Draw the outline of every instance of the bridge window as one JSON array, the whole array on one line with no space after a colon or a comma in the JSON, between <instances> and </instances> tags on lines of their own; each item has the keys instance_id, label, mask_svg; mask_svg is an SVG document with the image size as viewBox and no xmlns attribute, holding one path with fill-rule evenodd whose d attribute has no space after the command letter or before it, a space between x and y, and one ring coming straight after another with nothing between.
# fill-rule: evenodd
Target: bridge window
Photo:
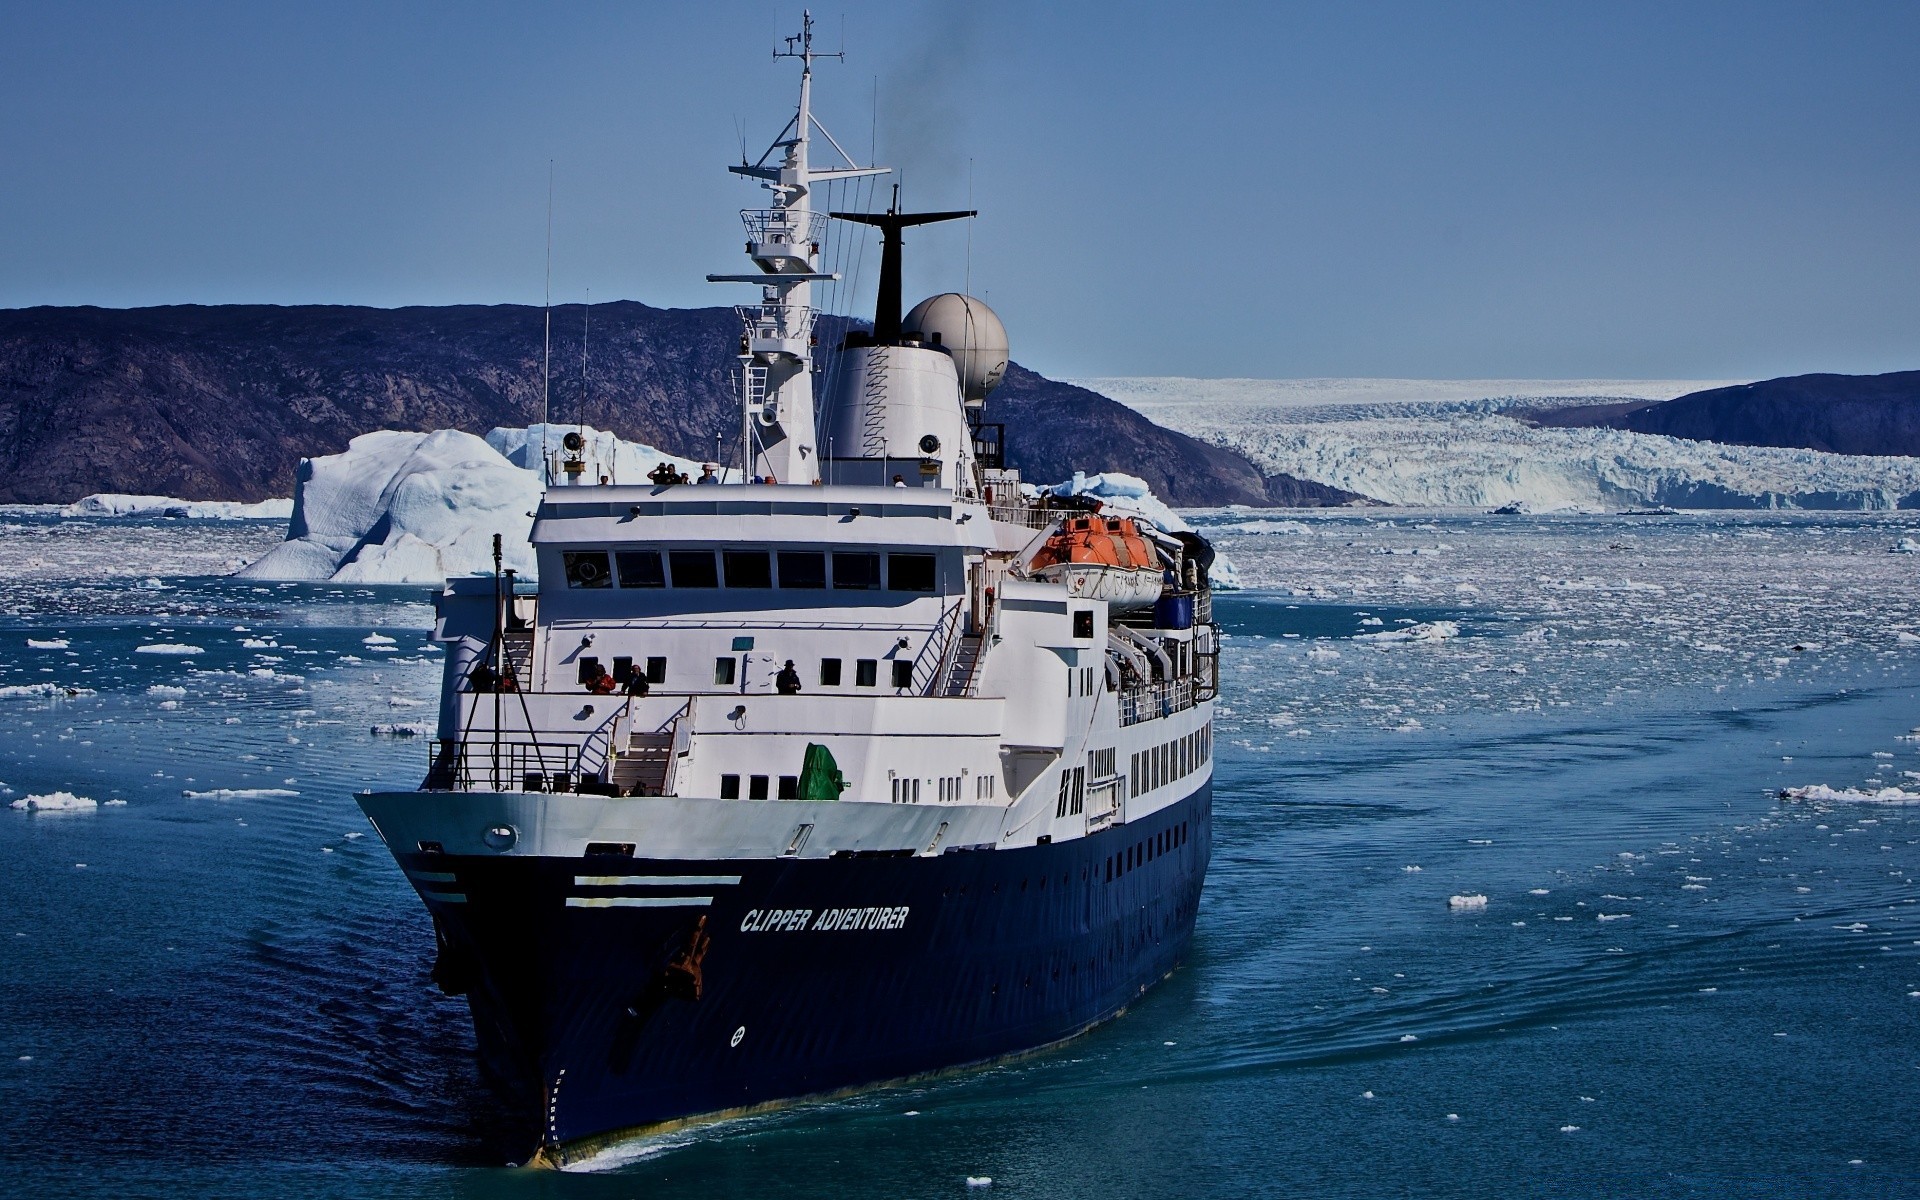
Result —
<instances>
[{"instance_id":1,"label":"bridge window","mask_svg":"<svg viewBox=\"0 0 1920 1200\"><path fill-rule=\"evenodd\" d=\"M659 684L665 682L667 659L663 656L653 656L646 659L645 675L650 684Z\"/></svg>"},{"instance_id":2,"label":"bridge window","mask_svg":"<svg viewBox=\"0 0 1920 1200\"><path fill-rule=\"evenodd\" d=\"M936 589L935 555L897 553L888 555L888 580L892 590L909 592L930 593Z\"/></svg>"},{"instance_id":3,"label":"bridge window","mask_svg":"<svg viewBox=\"0 0 1920 1200\"><path fill-rule=\"evenodd\" d=\"M856 660L856 672L855 685L859 687L873 687L877 685L877 660L871 659Z\"/></svg>"},{"instance_id":4,"label":"bridge window","mask_svg":"<svg viewBox=\"0 0 1920 1200\"><path fill-rule=\"evenodd\" d=\"M852 552L834 552L833 557L833 587L838 590L877 590L881 587L880 570L880 556L876 553Z\"/></svg>"},{"instance_id":5,"label":"bridge window","mask_svg":"<svg viewBox=\"0 0 1920 1200\"><path fill-rule=\"evenodd\" d=\"M598 676L600 668L600 661L598 657L592 656L582 656L577 661L577 681L582 684L586 684Z\"/></svg>"},{"instance_id":6,"label":"bridge window","mask_svg":"<svg viewBox=\"0 0 1920 1200\"><path fill-rule=\"evenodd\" d=\"M616 551L615 558L618 569L620 586L624 588L662 588L666 586L666 579L660 555L658 550Z\"/></svg>"},{"instance_id":7,"label":"bridge window","mask_svg":"<svg viewBox=\"0 0 1920 1200\"><path fill-rule=\"evenodd\" d=\"M836 687L841 684L842 674L842 660L838 658L825 658L821 660L819 680L822 687Z\"/></svg>"},{"instance_id":8,"label":"bridge window","mask_svg":"<svg viewBox=\"0 0 1920 1200\"><path fill-rule=\"evenodd\" d=\"M1075 610L1072 614L1072 636L1076 639L1091 639L1094 635L1094 614L1092 610Z\"/></svg>"},{"instance_id":9,"label":"bridge window","mask_svg":"<svg viewBox=\"0 0 1920 1200\"><path fill-rule=\"evenodd\" d=\"M770 556L766 551L730 551L723 551L726 583L727 588L746 588L763 589L772 587Z\"/></svg>"},{"instance_id":10,"label":"bridge window","mask_svg":"<svg viewBox=\"0 0 1920 1200\"><path fill-rule=\"evenodd\" d=\"M798 790L798 776L790 776L784 775L779 777L778 783L777 798L784 800L795 800L799 799Z\"/></svg>"},{"instance_id":11,"label":"bridge window","mask_svg":"<svg viewBox=\"0 0 1920 1200\"><path fill-rule=\"evenodd\" d=\"M906 689L911 687L914 664L910 661L904 660L897 660L892 663L891 675L892 685L895 689Z\"/></svg>"},{"instance_id":12,"label":"bridge window","mask_svg":"<svg viewBox=\"0 0 1920 1200\"><path fill-rule=\"evenodd\" d=\"M598 589L612 587L612 577L609 569L608 556L604 551L563 552L563 563L569 588Z\"/></svg>"},{"instance_id":13,"label":"bridge window","mask_svg":"<svg viewBox=\"0 0 1920 1200\"><path fill-rule=\"evenodd\" d=\"M735 672L736 662L732 657L724 656L716 658L714 666L714 685L719 686L731 686L735 681Z\"/></svg>"},{"instance_id":14,"label":"bridge window","mask_svg":"<svg viewBox=\"0 0 1920 1200\"><path fill-rule=\"evenodd\" d=\"M720 778L720 799L738 799L740 795L740 776L736 774L723 774Z\"/></svg>"},{"instance_id":15,"label":"bridge window","mask_svg":"<svg viewBox=\"0 0 1920 1200\"><path fill-rule=\"evenodd\" d=\"M825 554L820 552L791 552L783 551L778 554L779 582L781 587L795 589L823 589L827 586Z\"/></svg>"},{"instance_id":16,"label":"bridge window","mask_svg":"<svg viewBox=\"0 0 1920 1200\"><path fill-rule=\"evenodd\" d=\"M633 660L631 656L617 656L613 658L612 675L616 683L623 684L627 683L633 676Z\"/></svg>"},{"instance_id":17,"label":"bridge window","mask_svg":"<svg viewBox=\"0 0 1920 1200\"><path fill-rule=\"evenodd\" d=\"M670 550L668 554L674 588L714 588L718 586L718 579L713 551L708 550Z\"/></svg>"},{"instance_id":18,"label":"bridge window","mask_svg":"<svg viewBox=\"0 0 1920 1200\"><path fill-rule=\"evenodd\" d=\"M749 779L749 785L748 800L766 800L769 796L769 777L765 775L751 775Z\"/></svg>"}]
</instances>

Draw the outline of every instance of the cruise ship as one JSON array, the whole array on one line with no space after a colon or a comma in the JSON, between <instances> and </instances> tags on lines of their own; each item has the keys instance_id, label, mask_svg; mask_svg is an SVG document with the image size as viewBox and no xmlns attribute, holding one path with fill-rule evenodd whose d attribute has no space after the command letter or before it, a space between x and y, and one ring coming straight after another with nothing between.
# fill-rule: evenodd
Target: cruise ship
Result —
<instances>
[{"instance_id":1,"label":"cruise ship","mask_svg":"<svg viewBox=\"0 0 1920 1200\"><path fill-rule=\"evenodd\" d=\"M778 56L799 60L799 106L765 156L729 169L766 187L770 206L744 212L748 270L709 278L762 289L739 313L740 446L732 468L696 484L667 467L648 480L600 482L580 439L566 439L532 527L538 586L503 572L451 580L435 603L446 668L436 741L421 785L357 798L433 918L436 985L469 1003L482 1064L525 1114L528 1143L502 1155L563 1168L625 1141L684 1125L992 1062L1065 1041L1118 1014L1183 961L1211 852L1211 719L1219 666L1205 541L1079 496L1056 496L1021 480L1004 458L1011 432L981 419L1008 362L1005 329L980 300L947 292L901 313L904 231L972 213L824 212L813 205L825 182L884 174L850 159L810 111L815 53L809 24ZM821 344L811 288L837 280L821 253L830 220L852 237L881 237L874 321Z\"/></svg>"}]
</instances>

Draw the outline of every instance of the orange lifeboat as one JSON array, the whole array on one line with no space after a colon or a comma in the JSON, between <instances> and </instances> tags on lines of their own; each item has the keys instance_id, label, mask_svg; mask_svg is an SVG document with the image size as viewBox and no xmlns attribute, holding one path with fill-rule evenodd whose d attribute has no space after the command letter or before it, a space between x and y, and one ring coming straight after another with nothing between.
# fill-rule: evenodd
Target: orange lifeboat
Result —
<instances>
[{"instance_id":1,"label":"orange lifeboat","mask_svg":"<svg viewBox=\"0 0 1920 1200\"><path fill-rule=\"evenodd\" d=\"M1050 534L1029 564L1032 574L1043 581L1064 584L1075 597L1104 600L1117 609L1151 606L1162 593L1162 570L1158 556L1132 518L1088 515L1068 517Z\"/></svg>"}]
</instances>

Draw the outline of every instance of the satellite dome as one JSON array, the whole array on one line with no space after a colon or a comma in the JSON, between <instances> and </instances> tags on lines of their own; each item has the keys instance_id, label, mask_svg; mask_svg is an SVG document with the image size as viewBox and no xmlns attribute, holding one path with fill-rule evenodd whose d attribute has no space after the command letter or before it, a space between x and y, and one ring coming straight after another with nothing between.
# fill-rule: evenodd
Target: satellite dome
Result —
<instances>
[{"instance_id":1,"label":"satellite dome","mask_svg":"<svg viewBox=\"0 0 1920 1200\"><path fill-rule=\"evenodd\" d=\"M995 313L981 300L957 293L942 293L918 303L901 323L904 333L918 332L926 343L940 345L952 355L966 400L971 404L982 403L1003 378L1008 362L1008 341L1004 326Z\"/></svg>"}]
</instances>

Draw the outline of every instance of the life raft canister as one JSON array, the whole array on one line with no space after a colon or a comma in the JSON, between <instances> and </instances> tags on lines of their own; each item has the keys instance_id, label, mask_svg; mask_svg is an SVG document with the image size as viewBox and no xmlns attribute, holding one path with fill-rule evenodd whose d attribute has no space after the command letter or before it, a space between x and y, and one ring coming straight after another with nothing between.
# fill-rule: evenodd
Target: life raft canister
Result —
<instances>
[{"instance_id":1,"label":"life raft canister","mask_svg":"<svg viewBox=\"0 0 1920 1200\"><path fill-rule=\"evenodd\" d=\"M1131 518L1108 518L1097 515L1069 517L1059 530L1050 535L1032 562L1033 569L1042 569L1059 564L1083 564L1102 565L1134 570L1159 570L1158 559Z\"/></svg>"}]
</instances>

